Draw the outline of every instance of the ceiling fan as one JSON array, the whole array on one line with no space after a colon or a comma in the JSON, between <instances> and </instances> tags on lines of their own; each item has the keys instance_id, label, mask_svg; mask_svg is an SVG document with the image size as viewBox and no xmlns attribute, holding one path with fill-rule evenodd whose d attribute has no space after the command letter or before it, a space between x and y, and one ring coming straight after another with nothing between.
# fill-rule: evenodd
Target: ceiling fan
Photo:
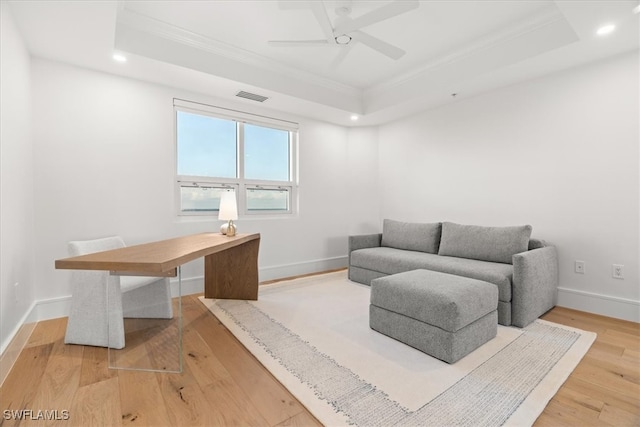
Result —
<instances>
[{"instance_id":1,"label":"ceiling fan","mask_svg":"<svg viewBox=\"0 0 640 427\"><path fill-rule=\"evenodd\" d=\"M352 9L352 1L339 1L335 10L337 17L332 24L322 1L294 2L280 2L283 8L290 8L293 3L302 4L311 9L326 38L317 40L273 40L268 42L270 46L291 47L322 46L331 45L343 48L338 57L333 61L333 65L337 65L346 55L354 42L358 42L392 59L397 60L407 52L365 32L361 31L362 28L384 21L419 7L419 0L395 0L391 2L362 15L354 19L350 17Z\"/></svg>"}]
</instances>

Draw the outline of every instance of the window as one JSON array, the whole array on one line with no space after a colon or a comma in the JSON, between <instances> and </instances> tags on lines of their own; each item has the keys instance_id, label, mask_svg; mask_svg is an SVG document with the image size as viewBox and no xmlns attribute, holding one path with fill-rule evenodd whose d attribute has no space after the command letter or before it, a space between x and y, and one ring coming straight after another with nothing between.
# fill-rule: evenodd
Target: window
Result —
<instances>
[{"instance_id":1,"label":"window","mask_svg":"<svg viewBox=\"0 0 640 427\"><path fill-rule=\"evenodd\" d=\"M291 214L296 203L296 165L297 127L295 123L205 105L174 99L176 125L177 183L177 197L180 215L217 215L222 191L236 190L239 215L266 214Z\"/></svg>"}]
</instances>

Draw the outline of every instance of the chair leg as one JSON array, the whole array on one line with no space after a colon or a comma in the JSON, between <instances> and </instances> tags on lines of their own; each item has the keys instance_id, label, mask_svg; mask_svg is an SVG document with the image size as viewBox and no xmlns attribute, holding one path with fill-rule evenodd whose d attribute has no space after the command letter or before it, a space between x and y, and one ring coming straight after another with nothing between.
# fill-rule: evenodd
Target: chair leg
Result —
<instances>
[{"instance_id":1,"label":"chair leg","mask_svg":"<svg viewBox=\"0 0 640 427\"><path fill-rule=\"evenodd\" d=\"M119 276L110 276L108 272L84 271L74 271L72 274L73 294L64 343L116 348L124 348L124 335L123 312ZM109 294L108 298L109 302L107 305L107 291Z\"/></svg>"},{"instance_id":2,"label":"chair leg","mask_svg":"<svg viewBox=\"0 0 640 427\"><path fill-rule=\"evenodd\" d=\"M136 289L123 293L122 297L124 314L124 318L156 318L169 319L173 317L170 283L168 278L162 278L157 281Z\"/></svg>"}]
</instances>

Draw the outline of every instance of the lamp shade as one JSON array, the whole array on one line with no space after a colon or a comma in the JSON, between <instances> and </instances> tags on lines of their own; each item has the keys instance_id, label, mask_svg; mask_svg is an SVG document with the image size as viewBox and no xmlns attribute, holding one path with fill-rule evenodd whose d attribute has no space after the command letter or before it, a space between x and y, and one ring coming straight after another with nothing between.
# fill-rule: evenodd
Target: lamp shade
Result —
<instances>
[{"instance_id":1,"label":"lamp shade","mask_svg":"<svg viewBox=\"0 0 640 427\"><path fill-rule=\"evenodd\" d=\"M222 194L220 201L219 214L218 220L237 220L238 218L236 198L234 191L227 191Z\"/></svg>"}]
</instances>

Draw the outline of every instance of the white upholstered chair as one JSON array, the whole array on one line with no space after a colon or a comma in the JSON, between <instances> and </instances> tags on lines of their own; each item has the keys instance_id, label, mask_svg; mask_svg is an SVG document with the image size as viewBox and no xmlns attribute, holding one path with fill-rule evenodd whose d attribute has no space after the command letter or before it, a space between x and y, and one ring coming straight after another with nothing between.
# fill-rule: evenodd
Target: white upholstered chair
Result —
<instances>
[{"instance_id":1,"label":"white upholstered chair","mask_svg":"<svg viewBox=\"0 0 640 427\"><path fill-rule=\"evenodd\" d=\"M124 318L165 318L170 320L173 316L169 278L133 276L113 276L107 271L72 270L71 274L72 294L71 306L64 343L108 347L119 349L125 347L124 326ZM84 241L70 241L68 247L70 257L125 247L124 241L118 236ZM109 294L109 327L107 326L107 290Z\"/></svg>"}]
</instances>

